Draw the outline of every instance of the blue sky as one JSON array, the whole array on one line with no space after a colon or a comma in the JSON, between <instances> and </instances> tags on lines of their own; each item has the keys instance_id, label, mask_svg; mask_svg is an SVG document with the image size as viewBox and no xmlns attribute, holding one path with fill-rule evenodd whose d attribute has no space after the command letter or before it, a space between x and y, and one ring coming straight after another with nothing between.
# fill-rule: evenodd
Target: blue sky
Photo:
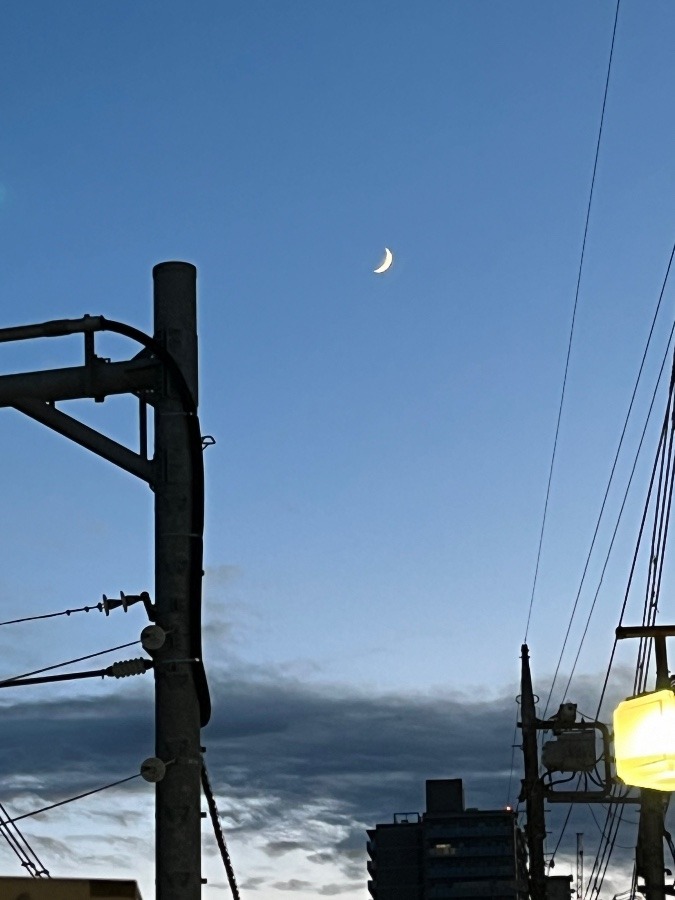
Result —
<instances>
[{"instance_id":1,"label":"blue sky","mask_svg":"<svg viewBox=\"0 0 675 900\"><path fill-rule=\"evenodd\" d=\"M151 332L151 268L165 259L185 259L198 266L202 429L218 440L207 452L205 650L216 710L209 761L216 786L251 814L231 835L234 864L258 900L299 893L366 895L362 827L421 803L424 777L466 777L475 805L501 805L507 797L520 646L525 629L581 249L615 9L614 3L380 2L91 3L34 1L3 9L0 27L0 270L2 326L100 313ZM673 242L673 123L667 92L673 80L673 4L624 0L620 15L541 567L529 635L535 677L550 678L557 660ZM142 484L9 410L4 410L0 446L3 504L0 620L96 602L101 594L152 589L151 496ZM134 640L144 622L135 612L105 621L96 614L0 630L3 675ZM580 693L591 698L611 646L655 440L653 426L579 663ZM674 295L668 288L611 498L569 645L573 656L592 599L671 324ZM435 712L478 699L500 711L508 727L497 729L484 706L485 759L476 752L414 749L407 720L439 727ZM7 759L0 755L0 800L29 806L19 774L44 798L97 781L102 756L69 769L66 743L53 760L71 774L56 783L39 767L16 773L24 732L18 727ZM105 695L116 711L125 691L147 712L148 684L39 690L1 699L20 720L44 721L45 742L61 710ZM320 702L336 733L381 711L385 719L377 746L355 758L344 739L331 788L317 780L318 796L297 787L314 772L326 748L306 724ZM70 339L0 348L0 373L80 363L81 344ZM35 825L67 874L90 856L77 803L65 818ZM72 404L82 419L133 445L136 439L133 403ZM145 822L132 827L137 850L116 855L116 869L139 877L150 897ZM278 767L255 771L255 735L296 735L278 743ZM119 778L150 752L149 738L134 724L134 753L120 753ZM106 338L99 353L124 359L137 351L128 342ZM396 255L386 276L373 275L387 245ZM137 797L121 792L109 809L138 809ZM380 776L383 788L360 806L356 798ZM335 850L330 859L314 859L323 841ZM95 826L114 836L113 820Z\"/></svg>"}]
</instances>

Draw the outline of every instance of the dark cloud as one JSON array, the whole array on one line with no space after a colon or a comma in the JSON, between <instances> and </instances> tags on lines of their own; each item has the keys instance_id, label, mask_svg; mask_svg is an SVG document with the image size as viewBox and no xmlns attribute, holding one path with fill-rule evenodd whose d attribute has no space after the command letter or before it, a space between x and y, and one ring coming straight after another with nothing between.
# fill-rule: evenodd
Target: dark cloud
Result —
<instances>
[{"instance_id":1,"label":"dark cloud","mask_svg":"<svg viewBox=\"0 0 675 900\"><path fill-rule=\"evenodd\" d=\"M324 896L333 896L353 891L362 887L362 883L351 884L330 884L322 886L318 891L318 894Z\"/></svg>"},{"instance_id":2,"label":"dark cloud","mask_svg":"<svg viewBox=\"0 0 675 900\"><path fill-rule=\"evenodd\" d=\"M412 695L365 695L344 689L310 687L289 679L267 678L238 679L224 674L211 687L215 699L213 720L203 734L211 779L223 798L220 812L243 827L255 813L240 806L240 799L269 797L270 806L334 802L329 824L342 825L357 813L370 819L389 815L401 806L419 808L424 778L463 775L476 805L494 805L499 783L505 788L511 761L510 735L515 719L515 705L510 697L478 702L450 696ZM133 774L154 745L151 696L135 694L126 698L122 691L114 696L5 703L2 709L3 741L0 750L1 789L12 794L31 792L42 797L53 797L70 788L81 790L100 784L102 771L112 780ZM131 789L145 790L142 784L132 784Z\"/></svg>"},{"instance_id":3,"label":"dark cloud","mask_svg":"<svg viewBox=\"0 0 675 900\"><path fill-rule=\"evenodd\" d=\"M475 801L493 800L494 787L485 783L485 772L490 782L508 777L511 756L510 737L515 719L515 705L510 697L481 703L449 696L393 695L370 696L344 690L309 688L294 681L265 680L231 681L226 686L222 715L217 714L204 736L209 748L206 760L219 760L218 774L236 788L242 776L297 801L339 797L344 811L359 810L370 815L387 815L402 802L417 807L421 797L423 778L462 774L482 796Z\"/></svg>"},{"instance_id":4,"label":"dark cloud","mask_svg":"<svg viewBox=\"0 0 675 900\"><path fill-rule=\"evenodd\" d=\"M264 848L266 854L272 857L277 857L298 849L304 849L303 843L296 841L278 840L280 841L269 841Z\"/></svg>"},{"instance_id":5,"label":"dark cloud","mask_svg":"<svg viewBox=\"0 0 675 900\"><path fill-rule=\"evenodd\" d=\"M44 834L39 836L32 836L30 842L43 863L45 865L45 860L49 859L49 865L52 866L58 861L67 860L72 857L72 851L68 843Z\"/></svg>"},{"instance_id":6,"label":"dark cloud","mask_svg":"<svg viewBox=\"0 0 675 900\"><path fill-rule=\"evenodd\" d=\"M258 876L253 876L255 877L250 877L241 882L238 886L243 890L257 890L265 884L265 878ZM224 884L223 887L227 887Z\"/></svg>"},{"instance_id":7,"label":"dark cloud","mask_svg":"<svg viewBox=\"0 0 675 900\"><path fill-rule=\"evenodd\" d=\"M394 812L423 810L425 778L462 777L468 807L499 808L517 795L522 764L519 750L512 747L516 717L515 688L494 696L444 693L372 694L335 686L311 686L277 673L251 670L245 675L217 670L210 680L215 713L202 738L207 748L206 760L226 835L243 835L272 858L295 852L316 865L335 864L345 877L342 884L326 884L318 893L328 895L346 892L365 880L365 828L391 820ZM125 692L122 684L117 694L31 702L24 693L20 701L3 698L0 755L0 798L18 811L25 811L136 773L142 760L153 753L153 712L150 691ZM575 698L586 713L597 701L599 679L581 680ZM138 794L151 803L152 787L138 778L117 791L116 798L125 797L125 809ZM595 825L585 812L584 825L572 822L557 859L570 852L576 831L584 830L597 841ZM552 803L548 826L555 835L567 808ZM304 891L310 883L298 879L274 884L278 890ZM118 807L101 805L97 808L119 827ZM251 890L263 883L248 879Z\"/></svg>"},{"instance_id":8,"label":"dark cloud","mask_svg":"<svg viewBox=\"0 0 675 900\"><path fill-rule=\"evenodd\" d=\"M312 883L307 881L293 878L287 881L280 881L272 883L271 886L280 891L306 891L312 889L313 887Z\"/></svg>"},{"instance_id":9,"label":"dark cloud","mask_svg":"<svg viewBox=\"0 0 675 900\"><path fill-rule=\"evenodd\" d=\"M512 750L503 736L512 732L516 706L510 698L478 702L451 696L385 694L373 696L338 687L310 687L295 680L257 671L244 678L221 671L211 681L215 715L202 737L207 749L206 760L226 833L247 835L272 857L296 851L315 863L334 862L349 881L365 878L365 828L401 809L422 809L424 778L463 775L473 805L493 806L499 793L504 800ZM143 759L153 753L153 704L148 692L125 693L121 684L119 694L32 702L6 702L2 711L3 741L0 747L0 797L18 811L27 811L135 773ZM152 787L139 779L118 790L118 796L152 795ZM339 892L341 885L327 885L325 891Z\"/></svg>"}]
</instances>

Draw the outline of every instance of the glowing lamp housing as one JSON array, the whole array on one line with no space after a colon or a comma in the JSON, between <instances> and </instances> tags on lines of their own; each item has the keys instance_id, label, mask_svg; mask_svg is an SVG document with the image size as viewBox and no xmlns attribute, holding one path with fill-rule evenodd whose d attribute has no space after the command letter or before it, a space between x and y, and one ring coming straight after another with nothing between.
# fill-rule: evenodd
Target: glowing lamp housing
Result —
<instances>
[{"instance_id":1,"label":"glowing lamp housing","mask_svg":"<svg viewBox=\"0 0 675 900\"><path fill-rule=\"evenodd\" d=\"M664 791L675 791L675 695L671 689L664 689L645 695L628 699L620 703L613 715L615 760L617 774L626 785Z\"/></svg>"}]
</instances>

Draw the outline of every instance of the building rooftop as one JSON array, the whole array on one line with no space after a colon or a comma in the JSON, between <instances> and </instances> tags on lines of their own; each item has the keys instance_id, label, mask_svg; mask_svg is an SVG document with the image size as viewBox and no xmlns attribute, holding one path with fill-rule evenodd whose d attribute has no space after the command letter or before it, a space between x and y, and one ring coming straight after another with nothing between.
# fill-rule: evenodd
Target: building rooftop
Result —
<instances>
[{"instance_id":1,"label":"building rooftop","mask_svg":"<svg viewBox=\"0 0 675 900\"><path fill-rule=\"evenodd\" d=\"M46 878L42 879L0 876L0 900L142 900L141 894L135 881L76 878Z\"/></svg>"}]
</instances>

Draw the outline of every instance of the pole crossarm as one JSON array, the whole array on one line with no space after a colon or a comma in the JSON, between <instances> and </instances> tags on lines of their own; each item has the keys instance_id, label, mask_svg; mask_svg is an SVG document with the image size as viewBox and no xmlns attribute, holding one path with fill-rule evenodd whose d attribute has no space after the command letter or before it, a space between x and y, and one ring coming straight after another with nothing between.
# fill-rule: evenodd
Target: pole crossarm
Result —
<instances>
[{"instance_id":1,"label":"pole crossarm","mask_svg":"<svg viewBox=\"0 0 675 900\"><path fill-rule=\"evenodd\" d=\"M0 343L34 339L44 337L57 337L80 333L99 331L103 329L103 316L85 316L79 319L67 319L53 320L45 322L19 326L14 326L0 329Z\"/></svg>"},{"instance_id":2,"label":"pole crossarm","mask_svg":"<svg viewBox=\"0 0 675 900\"><path fill-rule=\"evenodd\" d=\"M155 467L153 462L59 410L47 402L36 400L21 400L12 404L16 410L45 425L58 433L146 482L153 486Z\"/></svg>"},{"instance_id":3,"label":"pole crossarm","mask_svg":"<svg viewBox=\"0 0 675 900\"><path fill-rule=\"evenodd\" d=\"M647 626L619 626L616 630L616 636L617 640L637 637L642 639L646 638L653 639L656 665L656 689L661 690L673 688L669 672L667 656L666 638L675 636L675 625L649 625Z\"/></svg>"},{"instance_id":4,"label":"pole crossarm","mask_svg":"<svg viewBox=\"0 0 675 900\"><path fill-rule=\"evenodd\" d=\"M158 361L148 358L138 358L121 362L110 362L98 361L88 365L7 375L0 376L0 407L14 406L18 400L30 399L51 402L74 399L101 399L109 395L153 390L157 388L161 374L161 367Z\"/></svg>"},{"instance_id":5,"label":"pole crossarm","mask_svg":"<svg viewBox=\"0 0 675 900\"><path fill-rule=\"evenodd\" d=\"M632 638L642 638L675 637L675 625L650 625L648 626L621 626L617 627L615 632L617 640Z\"/></svg>"}]
</instances>

